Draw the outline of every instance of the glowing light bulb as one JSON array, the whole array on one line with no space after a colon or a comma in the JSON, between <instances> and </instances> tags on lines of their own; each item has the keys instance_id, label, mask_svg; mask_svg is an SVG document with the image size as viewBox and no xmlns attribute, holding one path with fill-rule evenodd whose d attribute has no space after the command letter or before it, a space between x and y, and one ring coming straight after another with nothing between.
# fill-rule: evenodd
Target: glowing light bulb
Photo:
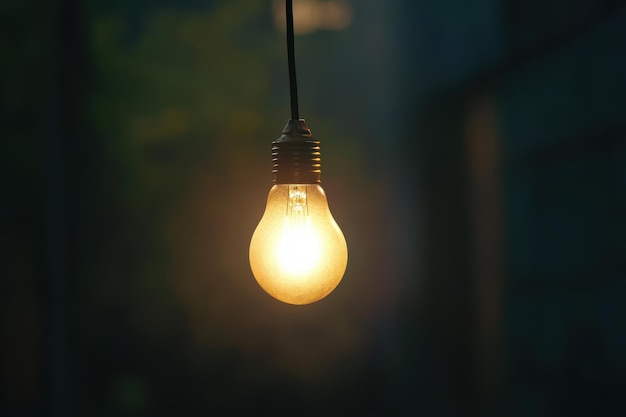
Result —
<instances>
[{"instance_id":1,"label":"glowing light bulb","mask_svg":"<svg viewBox=\"0 0 626 417\"><path fill-rule=\"evenodd\" d=\"M299 305L312 303L325 297L336 288L342 278L347 266L347 244L342 232L330 212L325 193L321 186L321 169L320 142L314 139L303 118L288 121L279 138L272 142L273 176L274 185L269 193L265 212L253 234L250 245L249 256L252 272L259 285L274 298L287 303Z\"/></svg>"},{"instance_id":2,"label":"glowing light bulb","mask_svg":"<svg viewBox=\"0 0 626 417\"><path fill-rule=\"evenodd\" d=\"M265 212L251 239L249 256L252 271L259 285L268 293L280 301L292 304L308 304L322 299L336 288L343 276L347 265L347 245L343 234L330 212L324 190L317 184L277 184L272 187L269 193Z\"/></svg>"}]
</instances>

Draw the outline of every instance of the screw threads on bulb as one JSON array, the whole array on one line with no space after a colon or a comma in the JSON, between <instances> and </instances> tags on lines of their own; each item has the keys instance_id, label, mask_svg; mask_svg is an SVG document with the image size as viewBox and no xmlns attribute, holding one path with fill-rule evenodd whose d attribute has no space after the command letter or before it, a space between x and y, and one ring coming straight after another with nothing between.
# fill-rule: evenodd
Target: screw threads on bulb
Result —
<instances>
[{"instance_id":1,"label":"screw threads on bulb","mask_svg":"<svg viewBox=\"0 0 626 417\"><path fill-rule=\"evenodd\" d=\"M297 121L289 120L282 133L281 137L272 142L273 178L274 184L317 184L321 182L321 163L320 142L313 138L310 130L303 119Z\"/></svg>"},{"instance_id":2,"label":"screw threads on bulb","mask_svg":"<svg viewBox=\"0 0 626 417\"><path fill-rule=\"evenodd\" d=\"M311 140L304 141L284 142L273 141L272 146L273 174L273 180L275 184L316 184L321 182L321 162L319 141Z\"/></svg>"}]
</instances>

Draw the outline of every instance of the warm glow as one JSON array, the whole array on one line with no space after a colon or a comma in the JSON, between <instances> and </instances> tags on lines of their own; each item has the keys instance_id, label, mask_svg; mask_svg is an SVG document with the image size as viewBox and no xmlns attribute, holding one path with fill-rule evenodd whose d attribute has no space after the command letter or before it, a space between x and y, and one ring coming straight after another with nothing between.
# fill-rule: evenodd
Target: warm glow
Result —
<instances>
[{"instance_id":1,"label":"warm glow","mask_svg":"<svg viewBox=\"0 0 626 417\"><path fill-rule=\"evenodd\" d=\"M352 20L352 7L348 2L339 0L293 0L293 9L294 29L295 33L300 35L312 33L318 30L333 30L337 31L346 29L350 24ZM285 30L285 2L281 0L275 0L273 8L274 10L274 18L276 27L283 31Z\"/></svg>"},{"instance_id":2,"label":"warm glow","mask_svg":"<svg viewBox=\"0 0 626 417\"><path fill-rule=\"evenodd\" d=\"M279 239L275 252L271 255L276 257L276 261L281 267L283 271L291 275L296 279L301 275L306 274L314 270L317 265L320 261L320 239L312 228L308 218L303 222L294 221L285 215L285 220L283 228L279 233Z\"/></svg>"},{"instance_id":3,"label":"warm glow","mask_svg":"<svg viewBox=\"0 0 626 417\"><path fill-rule=\"evenodd\" d=\"M341 281L347 265L347 248L345 238L331 215L323 189L318 185L291 185L274 185L269 194L266 210L252 237L250 248L250 262L253 274L263 289L277 299L290 304L308 304L319 300L329 294Z\"/></svg>"}]
</instances>

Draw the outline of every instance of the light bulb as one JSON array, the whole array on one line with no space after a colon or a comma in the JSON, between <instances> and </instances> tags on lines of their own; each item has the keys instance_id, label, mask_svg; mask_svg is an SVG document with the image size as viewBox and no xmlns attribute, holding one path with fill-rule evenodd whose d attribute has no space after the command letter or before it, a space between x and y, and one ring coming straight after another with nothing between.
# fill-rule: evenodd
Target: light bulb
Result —
<instances>
[{"instance_id":1,"label":"light bulb","mask_svg":"<svg viewBox=\"0 0 626 417\"><path fill-rule=\"evenodd\" d=\"M330 212L325 193L320 184L320 163L319 142L312 139L311 133L301 118L297 122L289 121L280 139L273 142L274 170L274 184L269 193L264 214L252 236L249 253L250 265L254 276L260 286L273 297L286 303L299 305L312 303L325 297L336 288L342 278L347 266L347 245L343 234Z\"/></svg>"},{"instance_id":2,"label":"light bulb","mask_svg":"<svg viewBox=\"0 0 626 417\"><path fill-rule=\"evenodd\" d=\"M269 193L265 212L252 237L249 254L251 269L259 285L268 293L280 301L292 304L307 304L320 300L334 290L341 280L347 265L347 247L345 239L329 209L325 193L321 186L316 184L279 184L273 186Z\"/></svg>"}]
</instances>

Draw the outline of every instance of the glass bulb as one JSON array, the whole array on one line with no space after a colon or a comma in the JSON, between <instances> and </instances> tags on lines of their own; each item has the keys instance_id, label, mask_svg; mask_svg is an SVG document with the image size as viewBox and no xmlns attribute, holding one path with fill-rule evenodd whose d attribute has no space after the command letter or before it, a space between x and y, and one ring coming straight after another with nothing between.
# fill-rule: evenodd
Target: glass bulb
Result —
<instances>
[{"instance_id":1,"label":"glass bulb","mask_svg":"<svg viewBox=\"0 0 626 417\"><path fill-rule=\"evenodd\" d=\"M347 264L347 245L341 230L335 221L329 209L325 193L321 186L316 184L279 184L273 186L269 193L265 212L251 239L249 257L252 271L259 285L268 293L275 298L286 303L299 305L312 303L323 298L335 289L343 277Z\"/></svg>"}]
</instances>

